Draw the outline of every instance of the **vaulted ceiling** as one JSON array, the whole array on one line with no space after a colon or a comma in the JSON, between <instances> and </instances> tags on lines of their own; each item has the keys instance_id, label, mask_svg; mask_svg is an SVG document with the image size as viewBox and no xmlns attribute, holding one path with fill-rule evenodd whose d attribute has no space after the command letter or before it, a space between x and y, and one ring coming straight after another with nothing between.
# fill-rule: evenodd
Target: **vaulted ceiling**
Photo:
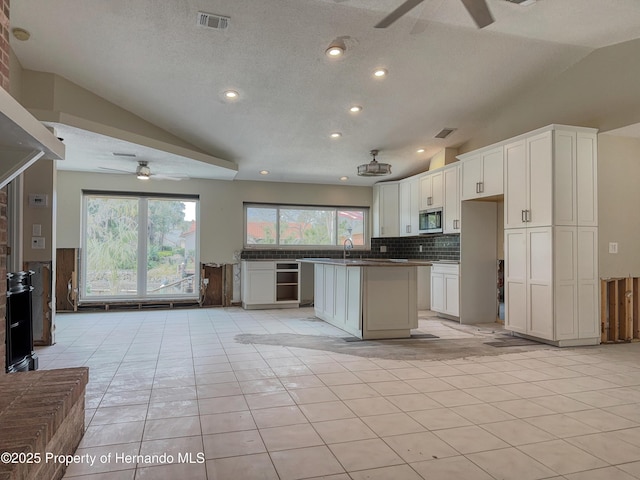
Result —
<instances>
[{"instance_id":1,"label":"vaulted ceiling","mask_svg":"<svg viewBox=\"0 0 640 480\"><path fill-rule=\"evenodd\" d=\"M385 30L372 27L403 0L19 0L11 4L11 23L32 33L28 42L11 38L11 45L23 68L57 74L160 127L211 155L238 164L236 179L340 184L340 176L350 177L343 183L368 186L378 179L356 177L357 164L368 162L370 149L380 149L379 160L393 164L393 177L402 177L427 168L429 158L444 147L461 145L523 91L561 73L596 49L640 37L640 3L636 0L539 0L525 7L503 0L487 0L496 22L478 30L460 0L427 0ZM98 147L109 153L119 146L93 141L90 135L70 133L66 168L99 171L100 166L121 168L122 161L96 151ZM230 17L228 27L222 31L197 25L198 11ZM338 38L347 49L343 58L329 59L324 51ZM157 159L158 164L185 171L175 158ZM446 139L433 138L442 128L457 129ZM229 102L222 93L230 89L239 92L239 98ZM385 78L373 78L376 67L388 70ZM360 113L349 113L352 105L363 106ZM330 138L332 132L342 133L339 138Z\"/></svg>"}]
</instances>

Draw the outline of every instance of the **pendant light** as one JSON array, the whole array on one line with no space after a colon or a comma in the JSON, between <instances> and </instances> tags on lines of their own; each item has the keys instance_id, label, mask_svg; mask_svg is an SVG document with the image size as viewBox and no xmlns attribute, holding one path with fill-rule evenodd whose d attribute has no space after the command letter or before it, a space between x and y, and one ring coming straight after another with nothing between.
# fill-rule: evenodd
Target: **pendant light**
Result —
<instances>
[{"instance_id":1,"label":"pendant light","mask_svg":"<svg viewBox=\"0 0 640 480\"><path fill-rule=\"evenodd\" d=\"M379 163L376 159L376 155L380 152L377 150L371 150L370 154L373 158L371 162L367 164L363 164L358 166L357 172L359 176L381 176L391 174L391 165L387 163Z\"/></svg>"}]
</instances>

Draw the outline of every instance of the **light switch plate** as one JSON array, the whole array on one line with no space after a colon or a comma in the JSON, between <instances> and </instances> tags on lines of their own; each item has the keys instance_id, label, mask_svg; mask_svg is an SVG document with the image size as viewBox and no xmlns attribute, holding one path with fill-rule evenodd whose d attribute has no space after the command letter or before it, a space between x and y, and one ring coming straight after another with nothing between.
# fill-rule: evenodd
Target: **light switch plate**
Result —
<instances>
[{"instance_id":1,"label":"light switch plate","mask_svg":"<svg viewBox=\"0 0 640 480\"><path fill-rule=\"evenodd\" d=\"M33 224L32 227L32 235L36 237L38 237L42 235L42 225L40 224Z\"/></svg>"}]
</instances>

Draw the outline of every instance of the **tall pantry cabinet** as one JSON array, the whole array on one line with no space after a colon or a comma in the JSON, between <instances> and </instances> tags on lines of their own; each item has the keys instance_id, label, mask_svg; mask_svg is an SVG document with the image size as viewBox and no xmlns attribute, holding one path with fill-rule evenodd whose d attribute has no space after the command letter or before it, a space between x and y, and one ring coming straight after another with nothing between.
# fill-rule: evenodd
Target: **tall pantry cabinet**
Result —
<instances>
[{"instance_id":1,"label":"tall pantry cabinet","mask_svg":"<svg viewBox=\"0 0 640 480\"><path fill-rule=\"evenodd\" d=\"M600 339L598 311L597 202L597 135L595 129L552 125L506 142L504 146L505 310L505 327L509 330L541 339L560 346L598 344Z\"/></svg>"}]
</instances>

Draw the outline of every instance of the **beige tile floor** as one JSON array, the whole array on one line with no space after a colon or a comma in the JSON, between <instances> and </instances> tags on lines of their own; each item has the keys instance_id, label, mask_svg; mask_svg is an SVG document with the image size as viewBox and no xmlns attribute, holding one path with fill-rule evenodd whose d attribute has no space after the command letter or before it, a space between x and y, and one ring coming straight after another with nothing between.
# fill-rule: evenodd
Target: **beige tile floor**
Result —
<instances>
[{"instance_id":1,"label":"beige tile floor","mask_svg":"<svg viewBox=\"0 0 640 480\"><path fill-rule=\"evenodd\" d=\"M461 343L477 335L451 322L425 316L419 329L441 338L424 340L459 350L457 358L398 360L279 345L239 344L234 337L241 333L345 337L344 333L324 323L310 320L312 309L249 312L234 308L218 309L67 314L57 316L57 345L38 349L41 369L87 365L91 369L86 401L86 433L76 454L97 455L95 465L71 464L65 479L227 479L232 480L317 478L344 479L488 479L640 479L640 343L565 349L537 346L529 348L493 348L486 356L466 357Z\"/></svg>"}]
</instances>

